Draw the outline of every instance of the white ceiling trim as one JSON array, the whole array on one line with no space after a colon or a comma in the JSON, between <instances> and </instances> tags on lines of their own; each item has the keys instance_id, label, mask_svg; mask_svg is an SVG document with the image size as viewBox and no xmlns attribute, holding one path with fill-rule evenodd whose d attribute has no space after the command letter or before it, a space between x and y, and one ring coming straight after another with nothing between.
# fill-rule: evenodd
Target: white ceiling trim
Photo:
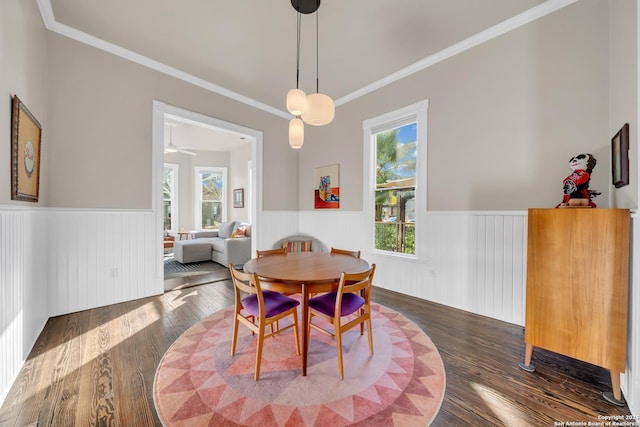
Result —
<instances>
[{"instance_id":1,"label":"white ceiling trim","mask_svg":"<svg viewBox=\"0 0 640 427\"><path fill-rule=\"evenodd\" d=\"M45 26L48 30L102 50L207 90L283 118L288 119L292 117L288 112L278 109L185 72L73 28L56 21L51 4L51 0L36 0ZM422 70L492 39L574 3L580 0L548 0L543 3L491 27L477 34L440 51L347 95L335 100L336 107L342 105Z\"/></svg>"},{"instance_id":2,"label":"white ceiling trim","mask_svg":"<svg viewBox=\"0 0 640 427\"><path fill-rule=\"evenodd\" d=\"M287 112L277 109L273 107L190 74L114 44L108 42L63 24L56 22L50 0L37 0L38 6L45 26L48 30L70 38L102 50L186 82L190 83L207 90L283 118L290 119L291 115Z\"/></svg>"},{"instance_id":3,"label":"white ceiling trim","mask_svg":"<svg viewBox=\"0 0 640 427\"><path fill-rule=\"evenodd\" d=\"M474 47L556 11L578 1L579 0L549 0L541 4L493 26L479 33L427 57L388 76L336 100L334 105L339 106L397 81Z\"/></svg>"}]
</instances>

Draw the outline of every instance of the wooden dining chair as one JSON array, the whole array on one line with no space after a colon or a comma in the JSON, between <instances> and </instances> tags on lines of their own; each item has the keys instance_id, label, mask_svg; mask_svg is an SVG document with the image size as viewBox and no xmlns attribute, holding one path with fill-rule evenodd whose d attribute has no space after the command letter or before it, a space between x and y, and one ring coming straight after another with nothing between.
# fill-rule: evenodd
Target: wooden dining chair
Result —
<instances>
[{"instance_id":1,"label":"wooden dining chair","mask_svg":"<svg viewBox=\"0 0 640 427\"><path fill-rule=\"evenodd\" d=\"M265 256L281 254L287 254L286 247L279 247L281 248L266 250L257 250L256 252L257 258L260 258Z\"/></svg>"},{"instance_id":2,"label":"wooden dining chair","mask_svg":"<svg viewBox=\"0 0 640 427\"><path fill-rule=\"evenodd\" d=\"M254 273L247 273L237 270L233 264L229 264L235 295L235 308L231 349L231 356L235 355L239 323L243 324L256 335L258 340L256 350L255 373L254 377L257 382L259 378L264 339L293 328L296 350L296 354L300 356L300 348L298 334L297 308L300 302L277 292L261 289L259 277ZM292 323L286 327L273 329L273 324L286 316L291 316ZM271 326L271 332L266 332L266 326ZM242 292L247 294L244 298Z\"/></svg>"},{"instance_id":3,"label":"wooden dining chair","mask_svg":"<svg viewBox=\"0 0 640 427\"><path fill-rule=\"evenodd\" d=\"M332 247L331 248L331 253L341 254L355 256L353 257L360 258L360 254L361 254L359 250L355 251L349 250L340 249Z\"/></svg>"},{"instance_id":4,"label":"wooden dining chair","mask_svg":"<svg viewBox=\"0 0 640 427\"><path fill-rule=\"evenodd\" d=\"M340 380L344 378L342 343L342 334L356 326L360 325L360 334L363 335L365 322L367 327L369 351L371 356L373 355L373 341L370 302L371 288L376 265L372 264L370 269L361 273L342 273L337 291L326 293L310 299L308 303L309 310L308 315L309 335L312 328L331 336L335 338L338 358L338 365ZM314 316L324 319L334 325L332 330L323 328L312 322Z\"/></svg>"}]
</instances>

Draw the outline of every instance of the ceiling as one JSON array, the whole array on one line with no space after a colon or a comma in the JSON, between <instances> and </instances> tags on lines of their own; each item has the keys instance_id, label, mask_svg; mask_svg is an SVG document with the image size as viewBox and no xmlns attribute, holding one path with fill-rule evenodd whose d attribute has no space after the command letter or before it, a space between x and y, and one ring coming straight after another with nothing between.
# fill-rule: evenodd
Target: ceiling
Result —
<instances>
[{"instance_id":1,"label":"ceiling","mask_svg":"<svg viewBox=\"0 0 640 427\"><path fill-rule=\"evenodd\" d=\"M290 0L110 0L37 0L47 28L123 56L142 58L145 65L175 75L186 73L187 79L205 88L286 118L285 99L287 91L296 85L296 13ZM518 24L521 16L540 14L540 10L555 10L576 0L323 0L319 10L319 91L332 97L338 106L411 71L456 46L467 44L479 34L496 33L509 22ZM302 16L300 71L300 88L309 93L315 92L316 73L315 14Z\"/></svg>"},{"instance_id":2,"label":"ceiling","mask_svg":"<svg viewBox=\"0 0 640 427\"><path fill-rule=\"evenodd\" d=\"M198 122L172 115L165 114L165 123L164 142L166 146L171 142L180 148L195 152L200 151L218 151L225 152L237 150L243 147L251 142L250 137L223 129L218 128L208 124Z\"/></svg>"}]
</instances>

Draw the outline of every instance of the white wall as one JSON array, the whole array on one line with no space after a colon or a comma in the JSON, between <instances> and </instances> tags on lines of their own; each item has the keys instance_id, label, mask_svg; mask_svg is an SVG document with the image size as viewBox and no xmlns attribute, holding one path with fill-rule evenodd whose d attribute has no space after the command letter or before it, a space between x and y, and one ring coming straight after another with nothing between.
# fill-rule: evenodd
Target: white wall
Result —
<instances>
[{"instance_id":1,"label":"white wall","mask_svg":"<svg viewBox=\"0 0 640 427\"><path fill-rule=\"evenodd\" d=\"M0 228L0 402L2 402L16 375L48 318L47 305L49 294L47 283L47 240L40 237L46 233L46 215L37 208L46 205L48 197L48 184L50 149L48 132L46 70L47 62L46 33L34 1L4 0L0 2L0 107L0 145L2 152L0 159ZM11 201L11 164L10 160L11 134L11 98L16 94L43 126L40 171L40 193L38 203Z\"/></svg>"},{"instance_id":2,"label":"white wall","mask_svg":"<svg viewBox=\"0 0 640 427\"><path fill-rule=\"evenodd\" d=\"M251 146L249 145L237 150L231 151L229 175L229 219L244 222L250 222L250 212L251 190L249 170L249 162L251 159ZM234 208L233 189L244 189L244 207L240 208Z\"/></svg>"},{"instance_id":3,"label":"white wall","mask_svg":"<svg viewBox=\"0 0 640 427\"><path fill-rule=\"evenodd\" d=\"M562 200L562 181L570 172L568 160L580 152L590 152L599 160L592 177L591 188L604 193L594 201L601 207L608 207L610 188L609 73L609 1L581 0L566 7L348 103L338 107L332 124L306 132L298 168L300 210L313 210L313 172L316 167L339 163L341 176L341 210L362 211L363 171L362 122L425 99L429 100L427 162L428 206L430 210L454 211L465 210L525 210L531 207L553 207Z\"/></svg>"},{"instance_id":4,"label":"white wall","mask_svg":"<svg viewBox=\"0 0 640 427\"><path fill-rule=\"evenodd\" d=\"M48 315L54 316L164 293L161 237L156 234L155 214L150 211L85 210L73 209L48 209L47 214L48 261L47 284L49 290Z\"/></svg>"},{"instance_id":5,"label":"white wall","mask_svg":"<svg viewBox=\"0 0 640 427\"><path fill-rule=\"evenodd\" d=\"M629 123L629 138L630 142L629 159L629 185L616 189L611 186L611 207L636 208L638 204L638 98L638 49L640 45L638 41L638 5L636 0L617 0L609 2L609 83L609 138L611 139L625 123ZM609 177L610 183L613 178Z\"/></svg>"},{"instance_id":6,"label":"white wall","mask_svg":"<svg viewBox=\"0 0 640 427\"><path fill-rule=\"evenodd\" d=\"M48 284L48 264L47 213L41 210L6 206L0 206L0 403L2 402L21 367L26 359L48 318L48 301L50 294Z\"/></svg>"},{"instance_id":7,"label":"white wall","mask_svg":"<svg viewBox=\"0 0 640 427\"><path fill-rule=\"evenodd\" d=\"M264 209L297 210L297 181L291 178L297 175L297 155L287 144L287 121L281 118L152 70L54 33L47 35L49 59L47 69L50 121L48 129L51 149L55 154L50 157L49 206L64 208L127 209L152 209L152 104L157 101L195 113L262 132L264 159L263 182L290 197L264 199Z\"/></svg>"},{"instance_id":8,"label":"white wall","mask_svg":"<svg viewBox=\"0 0 640 427\"><path fill-rule=\"evenodd\" d=\"M18 0L2 0L0 4L0 95L2 100L0 104L0 115L2 122L0 137L0 145L2 149L2 161L0 161L0 175L4 184L0 186L0 204L9 203L27 206L34 206L32 202L11 202L10 168L11 108L11 98L16 94L43 127L41 150L40 179L40 196L37 206L47 205L48 191L49 157L51 152L49 142L47 108L47 94L46 75L44 71L47 67L47 33L43 26L35 2L26 2Z\"/></svg>"}]
</instances>

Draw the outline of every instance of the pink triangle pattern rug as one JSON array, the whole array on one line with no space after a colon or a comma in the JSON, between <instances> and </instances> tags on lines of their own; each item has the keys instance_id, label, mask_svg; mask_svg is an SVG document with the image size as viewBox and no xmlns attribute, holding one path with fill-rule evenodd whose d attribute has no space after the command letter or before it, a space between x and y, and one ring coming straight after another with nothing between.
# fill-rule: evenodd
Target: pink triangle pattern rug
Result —
<instances>
[{"instance_id":1,"label":"pink triangle pattern rug","mask_svg":"<svg viewBox=\"0 0 640 427\"><path fill-rule=\"evenodd\" d=\"M259 381L254 381L255 346L256 340L244 326L240 326L236 355L232 357L230 351L233 316L233 307L216 312L184 332L166 352L158 368L154 382L154 394L156 409L164 425L173 427L192 426L255 426L265 427L314 426L427 426L434 419L441 405L445 389L445 373L441 357L429 337L415 324L399 313L379 304L372 304L374 356L369 355L366 331L362 337L357 327L343 335L344 381L339 380L335 342L330 337L312 329L309 345L307 376L301 376L301 356L296 356L292 329L265 340Z\"/></svg>"}]
</instances>

